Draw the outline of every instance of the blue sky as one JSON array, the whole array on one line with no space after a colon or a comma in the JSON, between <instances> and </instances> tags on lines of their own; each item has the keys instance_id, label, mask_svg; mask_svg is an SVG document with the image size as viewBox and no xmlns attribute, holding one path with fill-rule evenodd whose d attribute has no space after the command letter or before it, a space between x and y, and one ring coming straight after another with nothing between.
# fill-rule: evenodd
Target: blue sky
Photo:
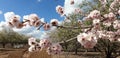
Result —
<instances>
[{"instance_id":1,"label":"blue sky","mask_svg":"<svg viewBox=\"0 0 120 58\"><path fill-rule=\"evenodd\" d=\"M56 6L59 5L64 6L64 9L67 9L63 11L67 12L69 12L64 14L68 14L74 12L74 9L78 7L75 7L75 5L81 3L82 0L75 0L75 3L77 4L72 5L70 4L70 0L0 0L0 21L5 21L4 18L4 13L9 12L14 12L16 15L20 15L22 18L24 15L28 15L32 13L33 13L37 14L40 18L44 18L46 23L46 21L48 22L52 19L59 19L57 20L61 21L65 18L64 17L62 18L56 11ZM14 31L19 33L34 37L40 39L45 39L43 38L49 37L44 30L40 29L40 31L33 27L29 26L25 27L24 27L20 29L13 28ZM0 30L3 29L9 29L5 22L0 22ZM56 28L51 28L51 31L55 29Z\"/></svg>"},{"instance_id":2,"label":"blue sky","mask_svg":"<svg viewBox=\"0 0 120 58\"><path fill-rule=\"evenodd\" d=\"M4 21L4 13L9 12L14 12L16 14L21 16L22 18L24 15L28 15L32 13L36 13L40 18L45 18L45 21L49 22L51 18L52 19L55 18L59 20L61 20L62 19L58 13L57 15L56 9L55 9L57 5L62 5L63 7L64 3L64 0L0 0L0 11L2 11L2 14L0 14L0 21Z\"/></svg>"}]
</instances>

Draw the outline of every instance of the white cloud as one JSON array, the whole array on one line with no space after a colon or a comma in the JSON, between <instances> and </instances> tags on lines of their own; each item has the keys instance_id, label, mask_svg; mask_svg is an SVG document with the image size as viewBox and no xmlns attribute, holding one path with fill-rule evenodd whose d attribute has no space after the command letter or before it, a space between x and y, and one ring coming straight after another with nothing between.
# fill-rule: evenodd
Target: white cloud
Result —
<instances>
[{"instance_id":1,"label":"white cloud","mask_svg":"<svg viewBox=\"0 0 120 58\"><path fill-rule=\"evenodd\" d=\"M40 22L45 22L45 19L43 18L39 19L42 21Z\"/></svg>"},{"instance_id":2,"label":"white cloud","mask_svg":"<svg viewBox=\"0 0 120 58\"><path fill-rule=\"evenodd\" d=\"M72 5L70 4L70 0L65 0L64 4L65 14L68 14L66 15L73 13L76 8L79 8L79 6L82 2L84 0L74 0L74 4Z\"/></svg>"},{"instance_id":3,"label":"white cloud","mask_svg":"<svg viewBox=\"0 0 120 58\"><path fill-rule=\"evenodd\" d=\"M16 15L13 13L15 12L8 12L4 14L5 21L10 21L11 17L12 16Z\"/></svg>"},{"instance_id":4,"label":"white cloud","mask_svg":"<svg viewBox=\"0 0 120 58\"><path fill-rule=\"evenodd\" d=\"M40 39L41 39L41 35L42 36L44 32L39 30L35 30L31 32L26 35L34 37Z\"/></svg>"},{"instance_id":5,"label":"white cloud","mask_svg":"<svg viewBox=\"0 0 120 58\"><path fill-rule=\"evenodd\" d=\"M12 31L12 28L8 26L7 22L3 21L1 21L0 24L0 31L3 30L5 30L9 32L11 29Z\"/></svg>"},{"instance_id":6,"label":"white cloud","mask_svg":"<svg viewBox=\"0 0 120 58\"><path fill-rule=\"evenodd\" d=\"M0 21L0 30L6 29L6 25L5 27L6 23L7 22L2 21L1 23ZM8 28L7 27L7 29L8 29Z\"/></svg>"},{"instance_id":7,"label":"white cloud","mask_svg":"<svg viewBox=\"0 0 120 58\"><path fill-rule=\"evenodd\" d=\"M41 39L49 39L49 35L47 34L47 30L46 32L44 31L40 38Z\"/></svg>"},{"instance_id":8,"label":"white cloud","mask_svg":"<svg viewBox=\"0 0 120 58\"><path fill-rule=\"evenodd\" d=\"M20 29L14 28L13 29L13 30L19 33L24 34L29 33L33 31L33 27L27 26Z\"/></svg>"},{"instance_id":9,"label":"white cloud","mask_svg":"<svg viewBox=\"0 0 120 58\"><path fill-rule=\"evenodd\" d=\"M14 31L19 33L22 34L33 37L40 39L40 38L43 33L43 31L40 31L35 28L36 27L27 26L20 29L14 28L13 29Z\"/></svg>"},{"instance_id":10,"label":"white cloud","mask_svg":"<svg viewBox=\"0 0 120 58\"><path fill-rule=\"evenodd\" d=\"M65 14L67 15L72 13L76 10L74 9L80 8L79 5L83 2L81 1L86 1L84 0L74 0L74 4L71 5L70 2L70 0L65 0L64 4ZM91 2L93 3L91 4L94 4L93 0L85 0ZM85 6L84 8L87 9L89 7ZM81 10L85 11L82 9L81 9Z\"/></svg>"}]
</instances>

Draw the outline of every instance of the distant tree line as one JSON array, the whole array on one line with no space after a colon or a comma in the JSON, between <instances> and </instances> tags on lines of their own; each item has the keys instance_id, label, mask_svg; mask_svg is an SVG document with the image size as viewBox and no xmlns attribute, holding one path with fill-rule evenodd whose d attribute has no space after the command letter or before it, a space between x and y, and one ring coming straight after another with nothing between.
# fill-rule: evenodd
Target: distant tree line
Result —
<instances>
[{"instance_id":1,"label":"distant tree line","mask_svg":"<svg viewBox=\"0 0 120 58\"><path fill-rule=\"evenodd\" d=\"M13 31L14 30L6 30L4 29L0 31L0 45L1 43L4 49L6 44L11 44L12 48L15 44L27 44L28 39L27 41L28 37L24 35L23 35Z\"/></svg>"}]
</instances>

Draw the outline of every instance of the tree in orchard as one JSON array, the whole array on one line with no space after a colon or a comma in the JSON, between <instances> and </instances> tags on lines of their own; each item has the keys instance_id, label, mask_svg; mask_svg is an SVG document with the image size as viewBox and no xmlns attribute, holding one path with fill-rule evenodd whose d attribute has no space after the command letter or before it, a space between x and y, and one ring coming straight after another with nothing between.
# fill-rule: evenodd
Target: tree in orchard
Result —
<instances>
[{"instance_id":1,"label":"tree in orchard","mask_svg":"<svg viewBox=\"0 0 120 58\"><path fill-rule=\"evenodd\" d=\"M23 44L25 43L26 45L27 41L27 37L28 39L29 37L19 34L18 33L13 31L14 30L9 29L9 30L4 29L0 31L0 42L3 46L4 49L6 44L11 44L12 48L14 45L15 44L17 43L20 44L18 43Z\"/></svg>"},{"instance_id":2,"label":"tree in orchard","mask_svg":"<svg viewBox=\"0 0 120 58\"><path fill-rule=\"evenodd\" d=\"M93 6L90 2L86 1L84 1L84 2L80 7L79 9L75 9L75 12L74 12L70 15L66 16L66 14L62 13L66 11L64 11L64 7L58 6L57 5L57 10L58 14L63 15L61 16L65 16L66 19L65 20L67 19L68 22L63 21L63 25L62 27L57 29L57 31L49 34L49 33L47 34L51 35L51 36L54 40L55 41L59 42L60 41L67 41L68 38L70 40L72 38L76 39L77 36L77 41L80 42L80 43L83 47L87 49L96 48L96 49L104 54L106 58L110 58L117 57L119 54L120 48L119 50L120 44L119 46L120 42L119 43L120 39L120 31L119 33L120 25L120 1L118 0L94 0L95 2ZM84 13L84 11L80 11L82 6L89 6L87 10L87 7ZM80 33L80 34L76 36L75 33ZM71 4L72 2L71 6L72 5L74 4L72 0ZM72 32L73 30L78 31L76 32ZM77 25L70 25L73 24L72 23ZM73 20L75 20L75 24L74 22ZM76 18L75 18L76 16L78 17ZM74 17L74 18L72 18L70 17ZM52 35L57 35L55 36ZM77 14L75 15L73 14ZM70 42L69 44L71 44ZM82 20L79 20L80 19ZM71 37L72 36L74 37Z\"/></svg>"}]
</instances>

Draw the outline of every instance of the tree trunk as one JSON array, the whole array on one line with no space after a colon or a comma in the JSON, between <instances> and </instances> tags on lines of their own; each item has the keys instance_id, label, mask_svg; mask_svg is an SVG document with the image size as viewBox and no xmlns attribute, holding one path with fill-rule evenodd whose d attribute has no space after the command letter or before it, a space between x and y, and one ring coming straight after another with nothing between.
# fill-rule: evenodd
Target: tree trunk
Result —
<instances>
[{"instance_id":1,"label":"tree trunk","mask_svg":"<svg viewBox=\"0 0 120 58\"><path fill-rule=\"evenodd\" d=\"M75 52L76 56L77 54L78 49L76 47Z\"/></svg>"},{"instance_id":2,"label":"tree trunk","mask_svg":"<svg viewBox=\"0 0 120 58\"><path fill-rule=\"evenodd\" d=\"M77 56L78 52L77 54L78 50L79 44L78 46L79 42L78 44L77 39L76 37L75 46L75 53Z\"/></svg>"},{"instance_id":3,"label":"tree trunk","mask_svg":"<svg viewBox=\"0 0 120 58\"><path fill-rule=\"evenodd\" d=\"M106 56L106 58L112 58L111 55L111 53L107 53Z\"/></svg>"},{"instance_id":4,"label":"tree trunk","mask_svg":"<svg viewBox=\"0 0 120 58\"><path fill-rule=\"evenodd\" d=\"M3 46L4 49L6 44L5 43L2 44Z\"/></svg>"},{"instance_id":5,"label":"tree trunk","mask_svg":"<svg viewBox=\"0 0 120 58\"><path fill-rule=\"evenodd\" d=\"M67 52L67 44L64 40L64 45Z\"/></svg>"},{"instance_id":6,"label":"tree trunk","mask_svg":"<svg viewBox=\"0 0 120 58\"><path fill-rule=\"evenodd\" d=\"M77 43L76 42L75 53L77 56L78 47Z\"/></svg>"},{"instance_id":7,"label":"tree trunk","mask_svg":"<svg viewBox=\"0 0 120 58\"><path fill-rule=\"evenodd\" d=\"M12 49L14 47L14 43L11 43Z\"/></svg>"}]
</instances>

